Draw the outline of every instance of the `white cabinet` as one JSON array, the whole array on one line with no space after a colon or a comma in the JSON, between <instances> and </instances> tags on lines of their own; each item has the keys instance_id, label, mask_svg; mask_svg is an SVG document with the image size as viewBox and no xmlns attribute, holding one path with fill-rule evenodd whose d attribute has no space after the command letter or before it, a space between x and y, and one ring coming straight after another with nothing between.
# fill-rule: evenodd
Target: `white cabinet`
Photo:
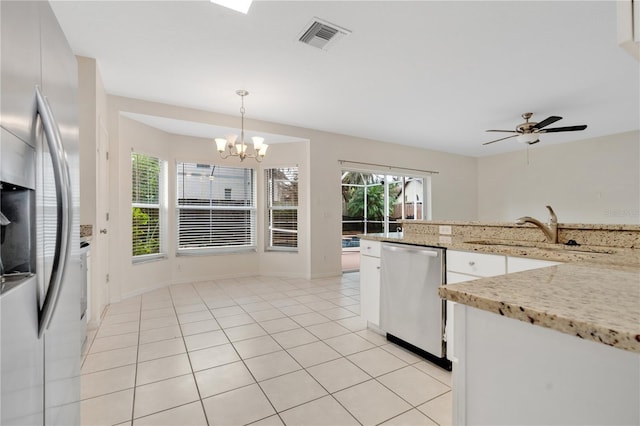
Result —
<instances>
[{"instance_id":1,"label":"white cabinet","mask_svg":"<svg viewBox=\"0 0 640 426\"><path fill-rule=\"evenodd\" d=\"M552 266L561 264L558 262L518 257L481 253L447 250L447 283L451 284L463 282L484 277L488 277Z\"/></svg>"},{"instance_id":2,"label":"white cabinet","mask_svg":"<svg viewBox=\"0 0 640 426\"><path fill-rule=\"evenodd\" d=\"M530 270L559 264L558 262L482 253L447 250L447 270L446 274L447 284L452 284L465 282L487 277L502 275L508 273ZM447 348L448 358L455 362L456 355L454 342L452 338L454 326L454 317L453 313L455 303L447 301L447 323L446 327L447 341Z\"/></svg>"},{"instance_id":3,"label":"white cabinet","mask_svg":"<svg viewBox=\"0 0 640 426\"><path fill-rule=\"evenodd\" d=\"M361 245L360 250L362 255L380 258L381 254L381 247L382 243L377 241L365 240L361 240Z\"/></svg>"},{"instance_id":4,"label":"white cabinet","mask_svg":"<svg viewBox=\"0 0 640 426\"><path fill-rule=\"evenodd\" d=\"M446 280L447 284L451 284L460 283L473 280L480 278L479 277L468 275L458 273L454 272L448 271L446 273Z\"/></svg>"},{"instance_id":5,"label":"white cabinet","mask_svg":"<svg viewBox=\"0 0 640 426\"><path fill-rule=\"evenodd\" d=\"M510 273L523 271L541 268L550 266L559 265L560 263L558 262L542 260L517 257L508 256L507 259L507 273Z\"/></svg>"},{"instance_id":6,"label":"white cabinet","mask_svg":"<svg viewBox=\"0 0 640 426\"><path fill-rule=\"evenodd\" d=\"M361 240L360 275L360 294L361 316L377 328L379 326L380 312L380 264L381 242L366 240Z\"/></svg>"},{"instance_id":7,"label":"white cabinet","mask_svg":"<svg viewBox=\"0 0 640 426\"><path fill-rule=\"evenodd\" d=\"M487 254L483 253L447 250L446 255L446 280L447 284L452 284L475 280L480 278L506 274L506 257L502 255ZM456 361L455 347L453 338L454 322L454 302L447 301L447 320L445 333L447 337L447 358L454 362Z\"/></svg>"},{"instance_id":8,"label":"white cabinet","mask_svg":"<svg viewBox=\"0 0 640 426\"><path fill-rule=\"evenodd\" d=\"M481 253L447 250L447 283L450 284L468 281L483 277L487 277L501 275L505 274L507 269L506 264L506 257L502 255L498 255Z\"/></svg>"},{"instance_id":9,"label":"white cabinet","mask_svg":"<svg viewBox=\"0 0 640 426\"><path fill-rule=\"evenodd\" d=\"M453 424L462 425L573 425L594 424L623 425L640 424L640 411L637 406L640 399L640 354L605 345L461 304L456 304L455 318L456 364L453 370Z\"/></svg>"}]
</instances>

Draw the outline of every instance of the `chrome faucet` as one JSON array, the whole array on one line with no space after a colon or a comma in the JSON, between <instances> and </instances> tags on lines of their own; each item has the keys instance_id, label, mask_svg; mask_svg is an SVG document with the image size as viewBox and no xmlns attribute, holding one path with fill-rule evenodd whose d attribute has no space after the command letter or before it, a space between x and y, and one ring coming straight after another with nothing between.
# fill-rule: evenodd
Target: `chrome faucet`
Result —
<instances>
[{"instance_id":1,"label":"chrome faucet","mask_svg":"<svg viewBox=\"0 0 640 426\"><path fill-rule=\"evenodd\" d=\"M550 216L548 225L543 224L543 223L536 219L528 216L521 217L515 220L517 225L522 225L528 222L534 224L544 232L547 241L554 244L558 242L558 226L557 217L551 206L547 205L546 208L549 210Z\"/></svg>"}]
</instances>

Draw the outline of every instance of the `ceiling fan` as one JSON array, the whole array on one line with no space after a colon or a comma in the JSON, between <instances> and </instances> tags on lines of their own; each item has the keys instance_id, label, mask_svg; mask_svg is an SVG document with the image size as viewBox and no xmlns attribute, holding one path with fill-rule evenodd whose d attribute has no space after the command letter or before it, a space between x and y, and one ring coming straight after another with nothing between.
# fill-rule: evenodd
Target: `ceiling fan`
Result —
<instances>
[{"instance_id":1,"label":"ceiling fan","mask_svg":"<svg viewBox=\"0 0 640 426\"><path fill-rule=\"evenodd\" d=\"M539 137L537 136L541 133L550 133L570 131L580 131L586 129L588 125L583 125L549 128L544 128L547 126L562 119L562 117L556 116L551 116L539 122L528 121L534 113L528 112L521 115L525 122L518 125L515 130L487 130L487 132L502 132L514 133L516 134L484 143L482 145L487 145L510 138L517 137L517 141L531 145L539 142Z\"/></svg>"}]
</instances>

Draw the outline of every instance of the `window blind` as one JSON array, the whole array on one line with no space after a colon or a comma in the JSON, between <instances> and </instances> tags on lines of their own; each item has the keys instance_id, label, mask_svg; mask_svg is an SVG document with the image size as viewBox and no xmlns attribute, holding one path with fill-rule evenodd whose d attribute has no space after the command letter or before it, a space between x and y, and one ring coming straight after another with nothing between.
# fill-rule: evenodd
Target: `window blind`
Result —
<instances>
[{"instance_id":1,"label":"window blind","mask_svg":"<svg viewBox=\"0 0 640 426\"><path fill-rule=\"evenodd\" d=\"M267 249L273 249L296 250L298 246L298 167L290 168L272 168L265 171L266 188L267 192L268 222L268 228Z\"/></svg>"},{"instance_id":2,"label":"window blind","mask_svg":"<svg viewBox=\"0 0 640 426\"><path fill-rule=\"evenodd\" d=\"M255 248L256 219L256 198L254 170L245 168L224 167L206 164L186 163L177 163L177 215L178 251L241 249L245 248L250 249Z\"/></svg>"}]
</instances>

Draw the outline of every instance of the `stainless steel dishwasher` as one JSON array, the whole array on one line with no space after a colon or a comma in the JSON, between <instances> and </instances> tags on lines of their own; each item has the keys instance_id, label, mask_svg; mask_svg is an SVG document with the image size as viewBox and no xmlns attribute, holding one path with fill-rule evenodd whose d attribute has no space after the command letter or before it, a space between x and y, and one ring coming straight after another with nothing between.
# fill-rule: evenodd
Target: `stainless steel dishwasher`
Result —
<instances>
[{"instance_id":1,"label":"stainless steel dishwasher","mask_svg":"<svg viewBox=\"0 0 640 426\"><path fill-rule=\"evenodd\" d=\"M438 289L445 281L445 249L401 244L382 243L381 260L380 327L387 335L387 339L419 354L446 369L451 369L451 362L447 360L445 332L446 312L446 303L438 294Z\"/></svg>"}]
</instances>

